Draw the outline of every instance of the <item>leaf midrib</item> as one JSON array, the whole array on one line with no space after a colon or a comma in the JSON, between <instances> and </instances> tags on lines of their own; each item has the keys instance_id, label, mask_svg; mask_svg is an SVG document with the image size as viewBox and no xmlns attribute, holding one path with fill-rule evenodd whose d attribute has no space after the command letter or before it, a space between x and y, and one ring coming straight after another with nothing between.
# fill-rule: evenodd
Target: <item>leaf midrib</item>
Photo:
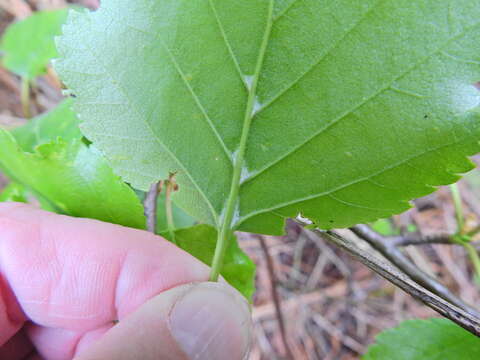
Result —
<instances>
[{"instance_id":1,"label":"leaf midrib","mask_svg":"<svg viewBox=\"0 0 480 360\"><path fill-rule=\"evenodd\" d=\"M234 160L234 166L230 191L225 204L220 234L221 237L226 236L228 232L232 229L234 213L239 202L239 192L241 180L241 175L244 164L246 150L251 123L255 115L254 109L256 98L256 91L266 52L270 38L273 22L273 18L274 0L269 0L267 16L267 20L263 36L251 85L248 89L248 95L240 141Z\"/></svg>"}]
</instances>

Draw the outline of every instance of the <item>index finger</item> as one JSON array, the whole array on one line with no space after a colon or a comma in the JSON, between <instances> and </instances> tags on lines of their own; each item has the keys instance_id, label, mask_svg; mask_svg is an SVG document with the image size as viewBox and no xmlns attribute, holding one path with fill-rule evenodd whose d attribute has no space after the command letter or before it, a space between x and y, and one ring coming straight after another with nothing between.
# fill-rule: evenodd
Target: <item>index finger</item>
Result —
<instances>
[{"instance_id":1,"label":"index finger","mask_svg":"<svg viewBox=\"0 0 480 360\"><path fill-rule=\"evenodd\" d=\"M161 237L142 231L88 219L73 218L50 213L19 204L0 204L0 271L8 285L4 290L11 294L3 294L0 298L0 311L8 312L8 316L0 316L0 329L4 328L3 320L21 316L13 304L2 304L1 298L10 298L13 293L24 314L35 323L44 326L79 331L86 331L97 328L129 314L149 299L163 291L181 284L208 280L208 267Z\"/></svg>"}]
</instances>

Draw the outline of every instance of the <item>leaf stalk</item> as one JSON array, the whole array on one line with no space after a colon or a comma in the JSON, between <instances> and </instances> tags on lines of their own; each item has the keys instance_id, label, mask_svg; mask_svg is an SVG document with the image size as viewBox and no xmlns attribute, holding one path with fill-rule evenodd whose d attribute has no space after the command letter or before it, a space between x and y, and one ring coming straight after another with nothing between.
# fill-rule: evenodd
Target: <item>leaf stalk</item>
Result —
<instances>
[{"instance_id":1,"label":"leaf stalk","mask_svg":"<svg viewBox=\"0 0 480 360\"><path fill-rule=\"evenodd\" d=\"M464 225L464 217L462 203L461 196L458 187L459 186L455 183L450 185L450 188L455 209L455 213L457 224L457 230L460 234L463 233Z\"/></svg>"},{"instance_id":2,"label":"leaf stalk","mask_svg":"<svg viewBox=\"0 0 480 360\"><path fill-rule=\"evenodd\" d=\"M168 231L170 236L170 240L176 245L175 234L175 226L173 216L172 205L172 201L171 196L172 192L176 190L176 184L174 179L175 177L175 173L171 173L168 180L166 182L165 202L165 206L167 225Z\"/></svg>"},{"instance_id":3,"label":"leaf stalk","mask_svg":"<svg viewBox=\"0 0 480 360\"><path fill-rule=\"evenodd\" d=\"M21 104L24 117L28 119L31 118L30 103L30 83L27 77L22 77L21 82L21 94L20 92L21 100Z\"/></svg>"},{"instance_id":4,"label":"leaf stalk","mask_svg":"<svg viewBox=\"0 0 480 360\"><path fill-rule=\"evenodd\" d=\"M229 244L229 240L233 232L233 225L235 212L238 207L238 195L240 186L242 170L244 166L244 160L249 132L251 123L254 116L254 110L256 98L256 91L261 70L270 35L273 22L273 14L274 0L269 0L269 6L266 27L256 65L254 76L250 87L247 86L248 93L248 97L239 147L234 159L234 165L230 190L229 195L226 202L225 211L221 219L221 224L211 269L210 277L210 281L217 281L219 276L225 254Z\"/></svg>"}]
</instances>

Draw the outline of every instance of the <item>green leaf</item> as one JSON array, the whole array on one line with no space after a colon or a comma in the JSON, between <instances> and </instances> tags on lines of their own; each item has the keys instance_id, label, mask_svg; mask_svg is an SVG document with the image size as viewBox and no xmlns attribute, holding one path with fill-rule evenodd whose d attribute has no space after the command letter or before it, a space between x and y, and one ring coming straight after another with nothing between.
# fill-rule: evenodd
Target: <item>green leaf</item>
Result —
<instances>
[{"instance_id":1,"label":"green leaf","mask_svg":"<svg viewBox=\"0 0 480 360\"><path fill-rule=\"evenodd\" d=\"M0 46L0 50L4 53L3 60L3 64L6 68L20 76L24 77L28 79L33 79L37 76L44 74L51 59L57 56L54 41L54 36L61 34L61 26L65 22L67 14L67 9L61 9L52 11L43 11L37 12L25 19L18 22L14 23L8 27L2 39Z\"/></svg>"},{"instance_id":2,"label":"green leaf","mask_svg":"<svg viewBox=\"0 0 480 360\"><path fill-rule=\"evenodd\" d=\"M17 183L11 182L0 192L0 202L22 202L26 203L27 201L27 189L23 186Z\"/></svg>"},{"instance_id":3,"label":"green leaf","mask_svg":"<svg viewBox=\"0 0 480 360\"><path fill-rule=\"evenodd\" d=\"M255 289L255 265L251 259L239 248L236 237L232 235L229 241L229 246L226 252L223 265L220 272L227 282L243 294L247 299L251 300ZM175 231L175 241L178 246L204 263L211 266L218 235L216 229L211 226L205 224L201 224ZM169 237L168 230L160 235L168 239Z\"/></svg>"},{"instance_id":4,"label":"green leaf","mask_svg":"<svg viewBox=\"0 0 480 360\"><path fill-rule=\"evenodd\" d=\"M244 1L230 0L104 0L99 11L87 13L71 12L57 45L61 56L55 66L69 88L76 94L75 109L83 120L82 131L106 155L116 172L136 188L147 190L150 184L175 172L179 190L175 201L195 218L215 226L225 235L231 229L270 234L282 233L285 218L302 214L324 228L343 227L387 217L410 208L407 200L432 192L435 186L454 182L474 165L466 157L479 152L480 122L480 94L473 84L480 80L480 7L477 0L363 0Z\"/></svg>"},{"instance_id":5,"label":"green leaf","mask_svg":"<svg viewBox=\"0 0 480 360\"><path fill-rule=\"evenodd\" d=\"M380 219L375 222L371 224L372 229L381 234L385 236L390 236L399 235L400 233L399 229L395 228L392 223L391 219Z\"/></svg>"},{"instance_id":6,"label":"green leaf","mask_svg":"<svg viewBox=\"0 0 480 360\"><path fill-rule=\"evenodd\" d=\"M41 198L47 199L50 204L59 212L74 216L91 218L141 229L145 228L145 221L142 205L131 188L115 175L102 156L95 148L86 146L81 140L73 140L67 143L60 138L56 140L37 146L34 153L24 152L19 146L12 135L4 130L0 130L0 169L15 182L23 185Z\"/></svg>"},{"instance_id":7,"label":"green leaf","mask_svg":"<svg viewBox=\"0 0 480 360\"><path fill-rule=\"evenodd\" d=\"M376 337L376 343L368 348L367 352L361 359L366 360L475 360L480 358L480 339L468 332L451 321L446 319L430 319L428 320L411 320L401 323L398 327L384 331Z\"/></svg>"},{"instance_id":8,"label":"green leaf","mask_svg":"<svg viewBox=\"0 0 480 360\"><path fill-rule=\"evenodd\" d=\"M47 143L60 137L66 142L81 138L82 136L78 127L79 120L71 109L72 102L71 99L66 99L52 110L47 113L30 120L26 124L11 131L17 142L24 151L29 152L34 152L35 146Z\"/></svg>"}]
</instances>

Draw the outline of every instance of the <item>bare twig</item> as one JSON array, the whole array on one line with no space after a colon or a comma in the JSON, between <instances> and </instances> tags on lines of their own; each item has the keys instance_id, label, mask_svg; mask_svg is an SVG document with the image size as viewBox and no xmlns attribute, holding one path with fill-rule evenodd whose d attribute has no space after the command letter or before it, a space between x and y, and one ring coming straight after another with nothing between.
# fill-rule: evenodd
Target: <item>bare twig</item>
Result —
<instances>
[{"instance_id":1,"label":"bare twig","mask_svg":"<svg viewBox=\"0 0 480 360\"><path fill-rule=\"evenodd\" d=\"M380 275L432 309L436 311L440 314L456 323L468 331L480 337L480 318L475 315L469 313L461 308L448 302L421 286L392 266L384 261L377 258L365 251L359 248L357 245L333 232L326 232L319 230L313 230L317 235L334 243L375 272Z\"/></svg>"},{"instance_id":2,"label":"bare twig","mask_svg":"<svg viewBox=\"0 0 480 360\"><path fill-rule=\"evenodd\" d=\"M365 351L365 346L361 344L350 336L345 334L328 320L320 314L317 313L312 316L312 320L322 329L329 333L333 337L337 338L342 344L355 352L362 355Z\"/></svg>"},{"instance_id":3,"label":"bare twig","mask_svg":"<svg viewBox=\"0 0 480 360\"><path fill-rule=\"evenodd\" d=\"M288 360L289 359L294 359L292 352L288 343L285 326L284 319L279 296L278 295L276 283L277 283L274 270L273 261L269 253L268 248L266 244L263 236L259 236L258 238L265 258L271 287L271 292L274 305L279 328L281 337Z\"/></svg>"},{"instance_id":4,"label":"bare twig","mask_svg":"<svg viewBox=\"0 0 480 360\"><path fill-rule=\"evenodd\" d=\"M156 228L157 216L157 199L162 187L163 181L152 184L149 190L146 195L144 202L145 215L147 219L147 230L150 232L155 233Z\"/></svg>"},{"instance_id":5,"label":"bare twig","mask_svg":"<svg viewBox=\"0 0 480 360\"><path fill-rule=\"evenodd\" d=\"M476 309L466 303L456 296L446 287L435 279L418 268L396 245L400 242L390 241L390 238L386 238L376 232L366 225L356 225L350 229L359 237L367 242L389 260L393 264L417 283L445 300L461 308L475 316L480 317L480 312Z\"/></svg>"},{"instance_id":6,"label":"bare twig","mask_svg":"<svg viewBox=\"0 0 480 360\"><path fill-rule=\"evenodd\" d=\"M447 234L443 235L423 237L416 233L408 233L401 236L384 237L385 241L396 247L403 247L413 245L444 244L457 245L451 240L453 240L452 236Z\"/></svg>"}]
</instances>

